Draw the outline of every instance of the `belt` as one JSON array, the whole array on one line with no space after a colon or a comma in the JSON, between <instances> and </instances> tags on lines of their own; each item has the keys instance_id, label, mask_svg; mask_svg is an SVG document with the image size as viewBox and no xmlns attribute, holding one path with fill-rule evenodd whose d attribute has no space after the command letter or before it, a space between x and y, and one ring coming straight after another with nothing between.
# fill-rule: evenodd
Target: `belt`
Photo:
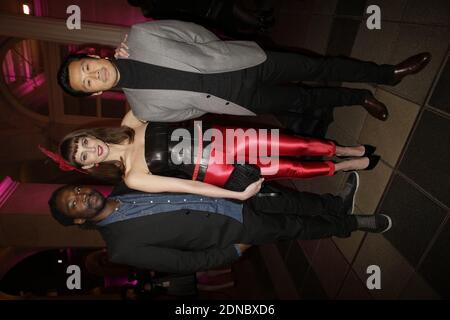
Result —
<instances>
[{"instance_id":1,"label":"belt","mask_svg":"<svg viewBox=\"0 0 450 320\"><path fill-rule=\"evenodd\" d=\"M198 135L198 141L197 154L196 152L194 171L193 170L192 180L197 181L195 180L202 181L203 181L205 177L208 166L208 159L204 159L203 156L203 133L200 127L196 126L197 127L193 129L197 129Z\"/></svg>"}]
</instances>

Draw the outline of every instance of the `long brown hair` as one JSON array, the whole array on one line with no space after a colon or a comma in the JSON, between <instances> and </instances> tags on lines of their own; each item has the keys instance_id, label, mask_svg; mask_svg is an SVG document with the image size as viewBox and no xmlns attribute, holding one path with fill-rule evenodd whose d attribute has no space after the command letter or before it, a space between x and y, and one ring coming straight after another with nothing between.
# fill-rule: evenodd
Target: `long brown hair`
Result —
<instances>
[{"instance_id":1,"label":"long brown hair","mask_svg":"<svg viewBox=\"0 0 450 320\"><path fill-rule=\"evenodd\" d=\"M83 167L75 159L75 155L77 151L79 140L88 137L93 137L110 144L120 144L127 140L128 140L128 144L134 141L135 132L132 128L125 126L119 127L104 127L78 130L70 133L64 137L59 147L60 155L70 164L78 168ZM105 161L89 169L84 170L98 178L112 182L117 182L122 179L125 169L124 165L122 161Z\"/></svg>"}]
</instances>

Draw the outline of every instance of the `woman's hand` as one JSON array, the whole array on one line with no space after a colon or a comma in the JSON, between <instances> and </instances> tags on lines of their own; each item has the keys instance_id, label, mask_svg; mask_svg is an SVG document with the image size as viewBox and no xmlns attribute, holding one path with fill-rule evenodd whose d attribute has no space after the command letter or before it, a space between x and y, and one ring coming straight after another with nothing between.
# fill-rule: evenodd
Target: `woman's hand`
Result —
<instances>
[{"instance_id":1,"label":"woman's hand","mask_svg":"<svg viewBox=\"0 0 450 320\"><path fill-rule=\"evenodd\" d=\"M240 200L245 200L250 198L257 194L260 191L264 178L260 178L259 180L249 185L241 194Z\"/></svg>"},{"instance_id":2,"label":"woman's hand","mask_svg":"<svg viewBox=\"0 0 450 320\"><path fill-rule=\"evenodd\" d=\"M115 52L114 56L116 59L119 58L128 58L129 56L128 50L129 48L126 44L126 39L127 41L128 34L126 34L123 40L120 44L115 50Z\"/></svg>"}]
</instances>

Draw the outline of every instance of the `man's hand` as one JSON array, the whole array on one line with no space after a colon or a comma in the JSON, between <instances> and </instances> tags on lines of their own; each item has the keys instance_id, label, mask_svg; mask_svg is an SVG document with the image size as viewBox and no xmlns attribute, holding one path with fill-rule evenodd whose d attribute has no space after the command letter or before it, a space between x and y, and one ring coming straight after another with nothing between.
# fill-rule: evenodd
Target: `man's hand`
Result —
<instances>
[{"instance_id":1,"label":"man's hand","mask_svg":"<svg viewBox=\"0 0 450 320\"><path fill-rule=\"evenodd\" d=\"M243 253L247 250L247 249L251 247L253 245L245 244L238 244L239 248L242 254Z\"/></svg>"},{"instance_id":2,"label":"man's hand","mask_svg":"<svg viewBox=\"0 0 450 320\"><path fill-rule=\"evenodd\" d=\"M128 50L129 48L126 44L126 39L127 41L128 34L126 34L123 40L120 44L115 50L115 52L114 56L116 59L119 58L128 58L129 56Z\"/></svg>"},{"instance_id":3,"label":"man's hand","mask_svg":"<svg viewBox=\"0 0 450 320\"><path fill-rule=\"evenodd\" d=\"M248 186L241 194L240 200L245 200L252 197L258 193L260 191L264 178L260 178L260 179L253 183Z\"/></svg>"}]
</instances>

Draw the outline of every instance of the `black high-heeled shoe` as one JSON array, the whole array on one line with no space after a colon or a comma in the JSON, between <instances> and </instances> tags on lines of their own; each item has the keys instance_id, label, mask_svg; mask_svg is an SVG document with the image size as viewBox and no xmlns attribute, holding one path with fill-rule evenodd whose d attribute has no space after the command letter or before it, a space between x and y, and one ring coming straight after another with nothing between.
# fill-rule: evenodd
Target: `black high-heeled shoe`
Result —
<instances>
[{"instance_id":1,"label":"black high-heeled shoe","mask_svg":"<svg viewBox=\"0 0 450 320\"><path fill-rule=\"evenodd\" d=\"M369 158L369 165L364 169L361 170L371 170L375 168L379 162L379 160L382 158L378 155L371 155L367 157Z\"/></svg>"},{"instance_id":2,"label":"black high-heeled shoe","mask_svg":"<svg viewBox=\"0 0 450 320\"><path fill-rule=\"evenodd\" d=\"M363 145L365 149L364 155L363 153L362 157L366 157L370 156L374 154L376 150L376 147L371 145L365 144Z\"/></svg>"}]
</instances>

